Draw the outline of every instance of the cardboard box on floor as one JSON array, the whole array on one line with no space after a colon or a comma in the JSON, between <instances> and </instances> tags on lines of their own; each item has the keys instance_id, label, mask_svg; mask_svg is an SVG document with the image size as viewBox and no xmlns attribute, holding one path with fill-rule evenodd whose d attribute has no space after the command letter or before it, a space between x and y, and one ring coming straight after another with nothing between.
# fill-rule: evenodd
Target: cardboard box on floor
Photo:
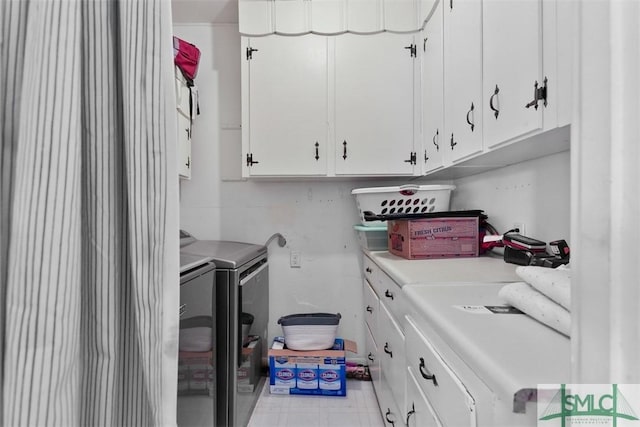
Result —
<instances>
[{"instance_id":1,"label":"cardboard box on floor","mask_svg":"<svg viewBox=\"0 0 640 427\"><path fill-rule=\"evenodd\" d=\"M270 377L270 392L274 394L309 395L346 396L346 352L357 353L357 343L340 338L336 338L333 348L327 350L305 351L298 351L280 348L271 348L268 353ZM283 342L283 337L277 337L273 343Z\"/></svg>"}]
</instances>

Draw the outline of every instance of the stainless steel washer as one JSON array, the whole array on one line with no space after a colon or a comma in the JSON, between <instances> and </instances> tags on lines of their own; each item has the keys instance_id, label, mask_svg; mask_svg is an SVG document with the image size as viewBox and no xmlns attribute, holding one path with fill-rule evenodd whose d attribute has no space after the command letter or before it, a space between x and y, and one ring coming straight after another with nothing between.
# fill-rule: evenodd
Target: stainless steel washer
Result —
<instances>
[{"instance_id":1,"label":"stainless steel washer","mask_svg":"<svg viewBox=\"0 0 640 427\"><path fill-rule=\"evenodd\" d=\"M216 266L217 328L217 382L218 396L216 425L220 426L239 427L246 426L257 401L266 377L268 343L267 336L269 308L269 287L267 250L266 246L239 242L225 241L197 240L187 233L181 231L181 253L211 257ZM246 339L243 339L243 322L244 326Z\"/></svg>"},{"instance_id":2,"label":"stainless steel washer","mask_svg":"<svg viewBox=\"0 0 640 427\"><path fill-rule=\"evenodd\" d=\"M213 426L216 418L217 402L216 365L216 317L215 266L211 257L180 254L180 313L179 334L177 423L179 427Z\"/></svg>"}]
</instances>

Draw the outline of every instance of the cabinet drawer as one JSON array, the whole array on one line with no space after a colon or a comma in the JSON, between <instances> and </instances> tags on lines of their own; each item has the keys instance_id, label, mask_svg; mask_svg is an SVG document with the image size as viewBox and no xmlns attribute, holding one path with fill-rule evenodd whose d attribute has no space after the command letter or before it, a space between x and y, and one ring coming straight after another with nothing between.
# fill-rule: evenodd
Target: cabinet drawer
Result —
<instances>
[{"instance_id":1,"label":"cabinet drawer","mask_svg":"<svg viewBox=\"0 0 640 427\"><path fill-rule=\"evenodd\" d=\"M377 275L375 271L374 274L378 281L372 284L379 298L381 306L383 303L387 308L395 321L399 324L400 330L404 330L403 320L405 315L408 311L408 305L405 294L402 291L401 287L396 284L390 277L380 270L378 270Z\"/></svg>"},{"instance_id":2,"label":"cabinet drawer","mask_svg":"<svg viewBox=\"0 0 640 427\"><path fill-rule=\"evenodd\" d=\"M398 407L404 408L406 376L405 336L387 309L384 304L380 304L379 333L379 340L376 336L376 342L378 349L383 380L387 382Z\"/></svg>"},{"instance_id":3,"label":"cabinet drawer","mask_svg":"<svg viewBox=\"0 0 640 427\"><path fill-rule=\"evenodd\" d=\"M406 415L406 423L407 427L442 427L442 425L435 414L433 408L420 388L418 378L417 380L413 373L408 368L407 377L407 392Z\"/></svg>"},{"instance_id":4,"label":"cabinet drawer","mask_svg":"<svg viewBox=\"0 0 640 427\"><path fill-rule=\"evenodd\" d=\"M370 330L365 327L365 349L367 361L374 389L374 390L378 391L380 387L381 374L380 367L380 363L378 351L375 341Z\"/></svg>"},{"instance_id":5,"label":"cabinet drawer","mask_svg":"<svg viewBox=\"0 0 640 427\"><path fill-rule=\"evenodd\" d=\"M373 337L378 337L378 320L379 302L378 297L375 293L373 289L369 284L367 280L364 280L363 288L364 312L364 316L365 322L371 331Z\"/></svg>"},{"instance_id":6,"label":"cabinet drawer","mask_svg":"<svg viewBox=\"0 0 640 427\"><path fill-rule=\"evenodd\" d=\"M418 381L421 389L431 403L438 417L444 425L457 426L476 426L476 413L475 402L462 382L441 357L427 338L421 332L411 317L407 315L405 328L407 349L407 364L410 370Z\"/></svg>"},{"instance_id":7,"label":"cabinet drawer","mask_svg":"<svg viewBox=\"0 0 640 427\"><path fill-rule=\"evenodd\" d=\"M403 419L403 415L400 409L396 404L389 387L383 378L380 384L380 387L376 390L380 411L386 427L400 427L404 426L405 419Z\"/></svg>"},{"instance_id":8,"label":"cabinet drawer","mask_svg":"<svg viewBox=\"0 0 640 427\"><path fill-rule=\"evenodd\" d=\"M367 279L367 280L372 286L377 279L377 277L381 272L379 268L372 260L365 255L363 258L363 277Z\"/></svg>"}]
</instances>

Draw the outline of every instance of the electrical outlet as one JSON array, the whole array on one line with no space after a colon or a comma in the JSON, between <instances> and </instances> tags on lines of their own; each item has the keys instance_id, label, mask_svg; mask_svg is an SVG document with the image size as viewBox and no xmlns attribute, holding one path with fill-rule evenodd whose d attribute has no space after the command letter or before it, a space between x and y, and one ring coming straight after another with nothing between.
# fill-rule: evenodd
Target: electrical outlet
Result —
<instances>
[{"instance_id":1,"label":"electrical outlet","mask_svg":"<svg viewBox=\"0 0 640 427\"><path fill-rule=\"evenodd\" d=\"M300 268L301 266L301 253L298 251L290 251L290 267L293 268Z\"/></svg>"},{"instance_id":2,"label":"electrical outlet","mask_svg":"<svg viewBox=\"0 0 640 427\"><path fill-rule=\"evenodd\" d=\"M512 226L512 228L516 229L517 228L519 230L518 233L524 236L526 236L526 231L525 224L522 222L514 222Z\"/></svg>"}]
</instances>

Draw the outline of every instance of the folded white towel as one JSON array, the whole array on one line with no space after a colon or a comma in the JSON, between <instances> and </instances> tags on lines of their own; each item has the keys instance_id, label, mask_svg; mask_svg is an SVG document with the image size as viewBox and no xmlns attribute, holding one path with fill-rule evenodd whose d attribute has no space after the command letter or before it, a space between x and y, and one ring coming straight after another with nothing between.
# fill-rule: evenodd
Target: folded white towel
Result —
<instances>
[{"instance_id":1,"label":"folded white towel","mask_svg":"<svg viewBox=\"0 0 640 427\"><path fill-rule=\"evenodd\" d=\"M535 266L522 266L516 268L516 274L540 292L565 308L570 311L571 300L570 291L570 269L563 266L554 269L550 268Z\"/></svg>"},{"instance_id":2,"label":"folded white towel","mask_svg":"<svg viewBox=\"0 0 640 427\"><path fill-rule=\"evenodd\" d=\"M503 286L499 292L499 296L511 305L517 308L531 317L565 335L570 337L570 329L571 321L569 311L553 301L538 291L528 284L523 282L516 282Z\"/></svg>"}]
</instances>

